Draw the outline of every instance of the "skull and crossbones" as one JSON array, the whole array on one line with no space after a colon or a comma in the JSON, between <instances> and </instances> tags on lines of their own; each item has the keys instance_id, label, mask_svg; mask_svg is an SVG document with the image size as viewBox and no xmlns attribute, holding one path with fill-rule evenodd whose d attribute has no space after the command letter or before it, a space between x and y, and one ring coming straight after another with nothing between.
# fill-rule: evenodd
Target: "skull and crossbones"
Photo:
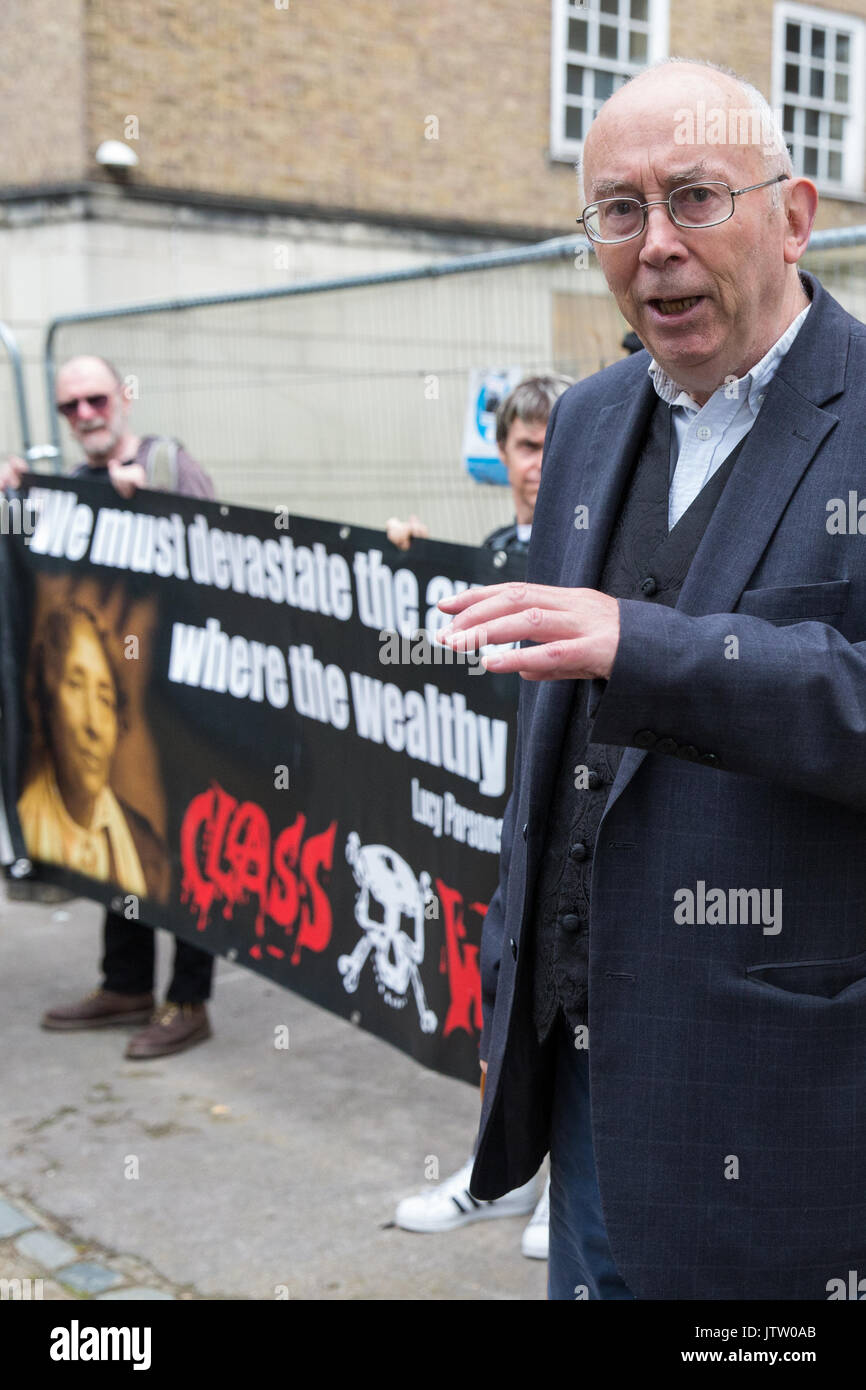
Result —
<instances>
[{"instance_id":1,"label":"skull and crossbones","mask_svg":"<svg viewBox=\"0 0 866 1390\"><path fill-rule=\"evenodd\" d=\"M437 1015L428 1008L419 968L424 959L424 934L425 904L431 899L431 876L423 871L417 879L407 862L388 846L380 844L361 845L359 834L353 831L347 838L346 855L358 888L355 905L355 918L364 933L350 954L340 956L337 963L347 993L356 992L365 961L373 953L373 968L382 988L396 995L405 996L411 982L423 1033L432 1033L437 1025ZM414 920L414 938L404 931L401 924L404 914ZM371 914L371 896L382 912L378 921Z\"/></svg>"}]
</instances>

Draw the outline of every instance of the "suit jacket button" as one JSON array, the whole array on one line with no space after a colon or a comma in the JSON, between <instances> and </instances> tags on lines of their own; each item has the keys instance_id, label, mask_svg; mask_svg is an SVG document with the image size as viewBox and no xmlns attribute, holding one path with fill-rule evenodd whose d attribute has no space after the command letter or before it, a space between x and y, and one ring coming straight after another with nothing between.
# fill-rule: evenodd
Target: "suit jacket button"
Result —
<instances>
[{"instance_id":1,"label":"suit jacket button","mask_svg":"<svg viewBox=\"0 0 866 1390\"><path fill-rule=\"evenodd\" d=\"M650 749L655 745L657 737L654 732L647 730L641 730L636 733L633 738L633 742L636 747L644 749Z\"/></svg>"},{"instance_id":2,"label":"suit jacket button","mask_svg":"<svg viewBox=\"0 0 866 1390\"><path fill-rule=\"evenodd\" d=\"M514 938L510 938L510 946L512 955L515 961L517 958L517 944Z\"/></svg>"},{"instance_id":3,"label":"suit jacket button","mask_svg":"<svg viewBox=\"0 0 866 1390\"><path fill-rule=\"evenodd\" d=\"M717 755L711 752L702 754L699 758L699 763L706 766L712 767L716 767L720 766L720 760Z\"/></svg>"},{"instance_id":4,"label":"suit jacket button","mask_svg":"<svg viewBox=\"0 0 866 1390\"><path fill-rule=\"evenodd\" d=\"M567 931L573 933L577 932L580 926L580 917L576 914L570 913L564 915L561 919L561 925Z\"/></svg>"},{"instance_id":5,"label":"suit jacket button","mask_svg":"<svg viewBox=\"0 0 866 1390\"><path fill-rule=\"evenodd\" d=\"M682 759L694 762L698 761L700 755L698 749L691 745L680 745L677 755Z\"/></svg>"},{"instance_id":6,"label":"suit jacket button","mask_svg":"<svg viewBox=\"0 0 866 1390\"><path fill-rule=\"evenodd\" d=\"M676 754L678 746L674 739L666 737L658 740L654 747L654 751L665 754Z\"/></svg>"},{"instance_id":7,"label":"suit jacket button","mask_svg":"<svg viewBox=\"0 0 866 1390\"><path fill-rule=\"evenodd\" d=\"M595 789L603 784L603 778L597 771L591 770L588 774L587 780L589 788Z\"/></svg>"},{"instance_id":8,"label":"suit jacket button","mask_svg":"<svg viewBox=\"0 0 866 1390\"><path fill-rule=\"evenodd\" d=\"M586 845L582 842L576 842L570 846L569 853L571 859L579 862L585 860L588 856L588 850Z\"/></svg>"},{"instance_id":9,"label":"suit jacket button","mask_svg":"<svg viewBox=\"0 0 866 1390\"><path fill-rule=\"evenodd\" d=\"M522 827L522 836L525 842L527 840L528 830L528 823L524 823Z\"/></svg>"},{"instance_id":10,"label":"suit jacket button","mask_svg":"<svg viewBox=\"0 0 866 1390\"><path fill-rule=\"evenodd\" d=\"M642 593L649 597L653 596L658 590L658 586L657 582L653 576L647 576L641 583L639 587Z\"/></svg>"}]
</instances>

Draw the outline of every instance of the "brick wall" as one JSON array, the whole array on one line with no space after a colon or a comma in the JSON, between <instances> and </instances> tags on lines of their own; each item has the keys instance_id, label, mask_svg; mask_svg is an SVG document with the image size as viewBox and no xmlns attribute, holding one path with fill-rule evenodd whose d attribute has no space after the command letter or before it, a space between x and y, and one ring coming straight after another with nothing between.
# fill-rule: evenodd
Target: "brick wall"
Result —
<instances>
[{"instance_id":1,"label":"brick wall","mask_svg":"<svg viewBox=\"0 0 866 1390\"><path fill-rule=\"evenodd\" d=\"M1 0L0 11L0 188L81 178L85 167L83 0L11 0Z\"/></svg>"},{"instance_id":2,"label":"brick wall","mask_svg":"<svg viewBox=\"0 0 866 1390\"><path fill-rule=\"evenodd\" d=\"M7 183L76 177L109 178L91 159L101 139L125 137L128 116L137 118L140 165L130 178L140 185L415 219L433 218L558 235L573 230L579 195L571 165L549 160L550 0L313 0L64 0L4 0L0 10L0 112L14 137L0 146L0 181ZM670 51L728 62L769 94L772 0L671 0ZM865 204L829 200L822 208L819 226L865 220ZM866 0L849 0L846 9L866 16ZM438 120L438 139L424 138L430 116Z\"/></svg>"}]
</instances>

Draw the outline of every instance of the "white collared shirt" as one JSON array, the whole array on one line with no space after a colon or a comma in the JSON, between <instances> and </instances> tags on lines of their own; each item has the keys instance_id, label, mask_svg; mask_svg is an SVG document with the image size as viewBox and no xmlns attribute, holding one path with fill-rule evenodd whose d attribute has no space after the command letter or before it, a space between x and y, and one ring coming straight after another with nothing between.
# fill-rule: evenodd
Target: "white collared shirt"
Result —
<instances>
[{"instance_id":1,"label":"white collared shirt","mask_svg":"<svg viewBox=\"0 0 866 1390\"><path fill-rule=\"evenodd\" d=\"M652 359L648 370L659 397L671 406L672 422L671 460L672 476L669 492L669 530L674 526L706 483L752 427L763 402L768 386L811 308L811 304L806 306L767 353L743 378L730 381L717 389L702 407Z\"/></svg>"}]
</instances>

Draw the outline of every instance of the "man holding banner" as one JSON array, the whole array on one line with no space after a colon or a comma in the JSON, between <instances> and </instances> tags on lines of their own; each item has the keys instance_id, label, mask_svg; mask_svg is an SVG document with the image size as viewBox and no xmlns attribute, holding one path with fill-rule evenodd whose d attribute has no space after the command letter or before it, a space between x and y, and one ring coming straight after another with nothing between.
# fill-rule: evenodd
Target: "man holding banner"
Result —
<instances>
[{"instance_id":1,"label":"man holding banner","mask_svg":"<svg viewBox=\"0 0 866 1390\"><path fill-rule=\"evenodd\" d=\"M146 819L117 800L107 783L123 710L122 685L105 636L94 614L80 606L48 614L36 652L35 677L41 691L46 757L19 800L19 815L30 855L116 883L134 903L143 895L163 901L168 889L168 867L165 854ZM214 957L177 937L173 972L165 1003L154 1012L155 934L131 912L107 911L104 925L103 984L84 999L47 1010L41 1025L51 1031L72 1031L144 1023L148 1025L127 1043L126 1057L141 1060L173 1054L206 1040L212 1034L205 1004L211 992ZM176 441L131 433L128 395L117 369L99 356L79 356L59 367L55 385L57 407L87 457L71 474L114 485L120 495L130 498L137 489L150 487L208 499L214 495L211 479ZM12 457L0 474L0 490L18 487L27 466L22 459Z\"/></svg>"}]
</instances>

